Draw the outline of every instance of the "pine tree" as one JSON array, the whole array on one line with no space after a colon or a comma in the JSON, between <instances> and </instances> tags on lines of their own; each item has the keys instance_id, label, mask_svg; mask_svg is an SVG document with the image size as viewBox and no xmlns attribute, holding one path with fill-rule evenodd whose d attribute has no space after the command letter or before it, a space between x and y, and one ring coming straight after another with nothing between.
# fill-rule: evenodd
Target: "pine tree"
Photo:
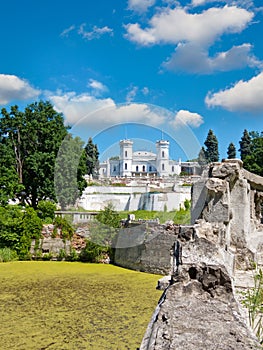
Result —
<instances>
[{"instance_id":1,"label":"pine tree","mask_svg":"<svg viewBox=\"0 0 263 350\"><path fill-rule=\"evenodd\" d=\"M239 141L240 147L239 151L240 153L241 160L244 161L244 160L247 156L251 155L251 138L249 132L245 129L243 133L243 136L241 137L241 141Z\"/></svg>"},{"instance_id":2,"label":"pine tree","mask_svg":"<svg viewBox=\"0 0 263 350\"><path fill-rule=\"evenodd\" d=\"M93 142L91 136L88 140L88 142L85 148L86 156L86 160L87 174L90 175L96 176L98 172L99 168L99 160L98 162L99 152L96 144L93 144Z\"/></svg>"},{"instance_id":3,"label":"pine tree","mask_svg":"<svg viewBox=\"0 0 263 350\"><path fill-rule=\"evenodd\" d=\"M218 141L212 130L210 129L207 136L206 140L204 143L206 147L205 153L205 157L208 163L212 162L216 162L219 160Z\"/></svg>"},{"instance_id":4,"label":"pine tree","mask_svg":"<svg viewBox=\"0 0 263 350\"><path fill-rule=\"evenodd\" d=\"M228 147L227 153L228 157L228 159L232 159L236 158L236 150L235 145L231 142Z\"/></svg>"}]
</instances>

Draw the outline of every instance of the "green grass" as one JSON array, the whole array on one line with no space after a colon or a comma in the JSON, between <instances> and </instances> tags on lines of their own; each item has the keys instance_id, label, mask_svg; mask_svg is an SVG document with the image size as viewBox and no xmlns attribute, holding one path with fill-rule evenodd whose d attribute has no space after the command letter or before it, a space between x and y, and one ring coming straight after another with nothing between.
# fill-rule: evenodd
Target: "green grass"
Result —
<instances>
[{"instance_id":1,"label":"green grass","mask_svg":"<svg viewBox=\"0 0 263 350\"><path fill-rule=\"evenodd\" d=\"M155 289L159 276L132 271L109 265L105 265L59 262L8 262L0 264L0 317L1 321L0 334L0 349L25 350L47 349L52 350L82 350L86 349L107 350L130 349L134 350L139 346L150 318L160 296L161 292Z\"/></svg>"},{"instance_id":2,"label":"green grass","mask_svg":"<svg viewBox=\"0 0 263 350\"><path fill-rule=\"evenodd\" d=\"M159 218L161 224L171 220L176 224L189 224L191 220L190 213L190 209L186 210L182 209L178 210L170 211L154 211L140 210L134 211L128 212L130 211L125 211L119 212L121 219L126 219L129 213L130 214L135 214L136 221L138 219L148 220L152 219Z\"/></svg>"}]
</instances>

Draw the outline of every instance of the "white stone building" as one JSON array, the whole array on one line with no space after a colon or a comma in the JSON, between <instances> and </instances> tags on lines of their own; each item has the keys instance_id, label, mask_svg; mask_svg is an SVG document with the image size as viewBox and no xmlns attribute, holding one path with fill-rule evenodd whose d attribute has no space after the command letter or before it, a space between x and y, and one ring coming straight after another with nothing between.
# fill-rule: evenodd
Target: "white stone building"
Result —
<instances>
[{"instance_id":1,"label":"white stone building","mask_svg":"<svg viewBox=\"0 0 263 350\"><path fill-rule=\"evenodd\" d=\"M166 177L167 176L179 175L181 171L181 161L169 160L169 141L163 140L156 141L156 153L145 151L137 151L133 152L133 140L126 139L120 141L120 155L118 159L112 158L100 164L99 175L102 177L117 177L150 176Z\"/></svg>"}]
</instances>

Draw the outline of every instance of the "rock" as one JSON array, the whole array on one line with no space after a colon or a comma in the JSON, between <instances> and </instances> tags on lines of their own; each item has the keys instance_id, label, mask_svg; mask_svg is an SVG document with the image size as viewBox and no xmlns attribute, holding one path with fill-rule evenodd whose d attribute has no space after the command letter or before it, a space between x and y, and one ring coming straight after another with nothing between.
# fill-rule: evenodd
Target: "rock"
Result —
<instances>
[{"instance_id":1,"label":"rock","mask_svg":"<svg viewBox=\"0 0 263 350\"><path fill-rule=\"evenodd\" d=\"M188 270L188 277L170 286L164 293L149 325L141 345L140 350L161 350L165 349L174 350L188 350L215 349L230 350L259 349L260 345L254 336L244 323L232 292L231 281L226 271L222 268L217 268L206 266L191 266ZM192 273L195 269L196 274Z\"/></svg>"}]
</instances>

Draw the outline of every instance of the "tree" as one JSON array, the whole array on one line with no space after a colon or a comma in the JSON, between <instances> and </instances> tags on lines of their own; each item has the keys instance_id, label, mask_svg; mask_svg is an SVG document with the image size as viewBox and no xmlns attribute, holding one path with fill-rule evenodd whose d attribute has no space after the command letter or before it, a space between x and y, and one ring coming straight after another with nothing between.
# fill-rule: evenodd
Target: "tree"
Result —
<instances>
[{"instance_id":1,"label":"tree","mask_svg":"<svg viewBox=\"0 0 263 350\"><path fill-rule=\"evenodd\" d=\"M86 174L85 152L83 148L84 143L79 137L73 138L72 134L68 134L64 140L61 146L56 160L55 169L55 175L54 180L57 199L62 209L66 209L66 207L70 205L74 205L78 197L79 198L87 184L83 176Z\"/></svg>"},{"instance_id":2,"label":"tree","mask_svg":"<svg viewBox=\"0 0 263 350\"><path fill-rule=\"evenodd\" d=\"M21 193L25 186L19 183L19 180L15 165L12 148L10 144L9 140L1 138L0 141L0 199L0 205L4 206L7 205L9 200L15 198L17 193Z\"/></svg>"},{"instance_id":3,"label":"tree","mask_svg":"<svg viewBox=\"0 0 263 350\"><path fill-rule=\"evenodd\" d=\"M239 153L240 151L240 155L242 162L247 156L251 155L251 138L249 132L245 129L241 138L241 141L239 141L240 146Z\"/></svg>"},{"instance_id":4,"label":"tree","mask_svg":"<svg viewBox=\"0 0 263 350\"><path fill-rule=\"evenodd\" d=\"M87 174L89 175L96 176L98 172L99 167L99 163L98 159L99 155L98 149L96 144L93 144L93 142L91 136L88 140L88 142L85 148L86 156L86 162Z\"/></svg>"},{"instance_id":5,"label":"tree","mask_svg":"<svg viewBox=\"0 0 263 350\"><path fill-rule=\"evenodd\" d=\"M228 159L232 159L236 158L236 150L235 145L231 142L228 147L227 153L228 155Z\"/></svg>"},{"instance_id":6,"label":"tree","mask_svg":"<svg viewBox=\"0 0 263 350\"><path fill-rule=\"evenodd\" d=\"M206 152L204 147L202 147L198 155L197 162L198 160L199 165L204 166L206 164L207 164L206 156Z\"/></svg>"},{"instance_id":7,"label":"tree","mask_svg":"<svg viewBox=\"0 0 263 350\"><path fill-rule=\"evenodd\" d=\"M208 133L207 137L204 143L206 147L205 153L205 157L208 163L212 162L216 162L219 160L218 141L212 130L210 129Z\"/></svg>"},{"instance_id":8,"label":"tree","mask_svg":"<svg viewBox=\"0 0 263 350\"><path fill-rule=\"evenodd\" d=\"M40 200L51 199L55 200L54 181L54 169L56 156L62 141L68 132L61 114L57 113L49 102L40 101L27 106L24 112L19 111L18 106L12 106L10 112L5 109L1 110L2 117L0 120L0 136L1 146L7 150L10 166L10 174L6 173L11 181L13 188L8 190L10 196L16 191L15 197L21 201L23 201L35 208ZM18 184L22 185L23 191L18 192ZM1 171L5 170L1 161Z\"/></svg>"},{"instance_id":9,"label":"tree","mask_svg":"<svg viewBox=\"0 0 263 350\"><path fill-rule=\"evenodd\" d=\"M261 176L263 176L263 133L260 134L258 133L253 132L248 135L250 136L251 134L251 139L249 147L249 153L245 156L243 156L243 164L244 168L252 172Z\"/></svg>"}]
</instances>

